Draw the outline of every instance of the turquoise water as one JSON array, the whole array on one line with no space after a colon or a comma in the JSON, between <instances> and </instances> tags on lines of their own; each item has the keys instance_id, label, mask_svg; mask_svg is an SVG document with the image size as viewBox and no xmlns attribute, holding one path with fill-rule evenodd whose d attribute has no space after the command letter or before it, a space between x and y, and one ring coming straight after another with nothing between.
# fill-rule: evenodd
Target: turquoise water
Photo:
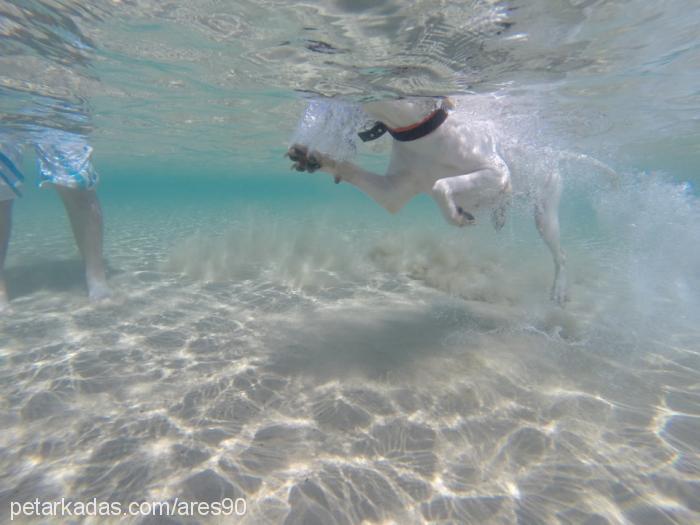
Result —
<instances>
[{"instance_id":1,"label":"turquoise water","mask_svg":"<svg viewBox=\"0 0 700 525\"><path fill-rule=\"evenodd\" d=\"M0 124L14 132L38 125L76 130L75 114L87 114L105 222L105 255L113 298L94 304L87 300L82 267L63 208L53 191L25 185L25 196L15 204L13 234L5 270L11 304L0 320L0 518L7 522L14 503L66 500L77 502L219 502L243 498L244 516L17 516L26 523L353 523L690 524L700 522L699 202L697 8L686 3L606 2L375 2L188 2L123 2L0 2ZM455 117L491 127L523 174L552 162L564 151L583 153L613 166L620 179L614 185L587 162L563 162L562 242L567 253L571 300L563 309L548 302L552 259L536 233L529 200L518 197L501 232L484 223L463 230L446 225L433 201L419 196L397 215L389 215L359 191L324 174L293 173L284 155L309 97L334 97L347 103L382 97L447 94L458 100ZM384 139L361 147L353 161L381 173L388 162L389 141ZM22 167L32 179L35 169L29 154Z\"/></svg>"}]
</instances>

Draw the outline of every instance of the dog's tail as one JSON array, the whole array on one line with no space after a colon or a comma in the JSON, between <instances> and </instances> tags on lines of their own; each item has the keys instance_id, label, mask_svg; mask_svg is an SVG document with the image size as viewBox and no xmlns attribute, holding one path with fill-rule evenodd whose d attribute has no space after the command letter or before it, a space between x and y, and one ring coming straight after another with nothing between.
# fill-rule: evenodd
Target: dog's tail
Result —
<instances>
[{"instance_id":1,"label":"dog's tail","mask_svg":"<svg viewBox=\"0 0 700 525\"><path fill-rule=\"evenodd\" d=\"M605 163L595 158L585 154L567 151L560 151L560 160L565 161L580 162L584 164L595 168L608 177L611 183L615 188L619 187L619 174L611 167Z\"/></svg>"}]
</instances>

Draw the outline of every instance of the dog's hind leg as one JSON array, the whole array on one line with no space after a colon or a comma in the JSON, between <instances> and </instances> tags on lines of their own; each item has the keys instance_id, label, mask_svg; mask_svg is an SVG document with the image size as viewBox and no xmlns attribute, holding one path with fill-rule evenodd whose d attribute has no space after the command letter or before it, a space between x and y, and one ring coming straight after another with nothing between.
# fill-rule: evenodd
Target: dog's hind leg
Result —
<instances>
[{"instance_id":1,"label":"dog's hind leg","mask_svg":"<svg viewBox=\"0 0 700 525\"><path fill-rule=\"evenodd\" d=\"M512 198L512 187L509 179L508 182L502 191L497 205L493 210L491 216L491 221L494 229L498 231L502 229L506 222L507 212L511 204Z\"/></svg>"},{"instance_id":2,"label":"dog's hind leg","mask_svg":"<svg viewBox=\"0 0 700 525\"><path fill-rule=\"evenodd\" d=\"M536 196L534 213L536 226L542 238L552 253L555 270L555 274L551 292L551 299L561 306L567 299L567 287L565 271L565 255L560 245L559 204L562 188L560 173L554 172L548 177L543 186L539 188Z\"/></svg>"}]
</instances>

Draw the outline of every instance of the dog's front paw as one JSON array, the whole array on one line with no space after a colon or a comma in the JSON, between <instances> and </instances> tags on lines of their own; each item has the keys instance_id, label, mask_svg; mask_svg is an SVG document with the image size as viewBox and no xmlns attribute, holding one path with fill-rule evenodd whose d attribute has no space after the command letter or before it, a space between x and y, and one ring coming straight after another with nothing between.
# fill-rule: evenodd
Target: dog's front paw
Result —
<instances>
[{"instance_id":1,"label":"dog's front paw","mask_svg":"<svg viewBox=\"0 0 700 525\"><path fill-rule=\"evenodd\" d=\"M475 225L476 221L475 217L470 213L462 208L461 206L456 206L456 212L455 223L459 226L466 226Z\"/></svg>"},{"instance_id":2,"label":"dog's front paw","mask_svg":"<svg viewBox=\"0 0 700 525\"><path fill-rule=\"evenodd\" d=\"M312 173L318 170L322 167L322 163L323 157L319 152L315 151L309 154L306 159L306 168L309 173Z\"/></svg>"},{"instance_id":3,"label":"dog's front paw","mask_svg":"<svg viewBox=\"0 0 700 525\"><path fill-rule=\"evenodd\" d=\"M289 158L294 162L300 161L305 159L308 153L308 149L306 146L299 144L292 144L289 148L285 155L285 156Z\"/></svg>"},{"instance_id":4,"label":"dog's front paw","mask_svg":"<svg viewBox=\"0 0 700 525\"><path fill-rule=\"evenodd\" d=\"M338 172L338 163L331 157L316 150L309 153L307 157L307 171L310 173L320 170L332 174L334 177L335 184L341 183L342 179Z\"/></svg>"},{"instance_id":5,"label":"dog's front paw","mask_svg":"<svg viewBox=\"0 0 700 525\"><path fill-rule=\"evenodd\" d=\"M299 144L293 144L288 150L285 155L287 157L292 160L292 164L291 169L302 172L307 170L308 160L308 149L306 146Z\"/></svg>"},{"instance_id":6,"label":"dog's front paw","mask_svg":"<svg viewBox=\"0 0 700 525\"><path fill-rule=\"evenodd\" d=\"M327 171L335 167L335 161L329 157L317 151L309 151L307 146L299 144L293 144L284 155L293 161L292 168L298 171L305 171L312 173L323 168Z\"/></svg>"}]
</instances>

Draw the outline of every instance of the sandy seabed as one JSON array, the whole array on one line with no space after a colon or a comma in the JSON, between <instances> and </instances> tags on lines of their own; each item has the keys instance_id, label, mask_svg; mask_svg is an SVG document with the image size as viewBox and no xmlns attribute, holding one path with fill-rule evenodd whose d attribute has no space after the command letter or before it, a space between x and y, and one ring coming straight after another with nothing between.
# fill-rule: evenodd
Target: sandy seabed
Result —
<instances>
[{"instance_id":1,"label":"sandy seabed","mask_svg":"<svg viewBox=\"0 0 700 525\"><path fill-rule=\"evenodd\" d=\"M219 235L192 234L196 219L183 221L130 219L125 216L118 229L108 230L112 300L92 306L85 298L80 266L63 223L43 228L41 250L30 233L17 236L8 269L14 311L0 319L0 508L6 521L10 502L67 499L75 501L216 501L245 498L246 515L227 519L207 517L131 517L132 523L443 523L688 524L700 522L700 356L697 331L679 332L657 339L632 333L622 320L607 315L615 290L582 262L571 284L573 300L564 312L546 302L550 263L539 247L516 264L504 262L502 250L451 249L453 238L403 233L334 232L332 226L307 229L252 221L221 227ZM105 519L73 517L72 522L99 523Z\"/></svg>"}]
</instances>

